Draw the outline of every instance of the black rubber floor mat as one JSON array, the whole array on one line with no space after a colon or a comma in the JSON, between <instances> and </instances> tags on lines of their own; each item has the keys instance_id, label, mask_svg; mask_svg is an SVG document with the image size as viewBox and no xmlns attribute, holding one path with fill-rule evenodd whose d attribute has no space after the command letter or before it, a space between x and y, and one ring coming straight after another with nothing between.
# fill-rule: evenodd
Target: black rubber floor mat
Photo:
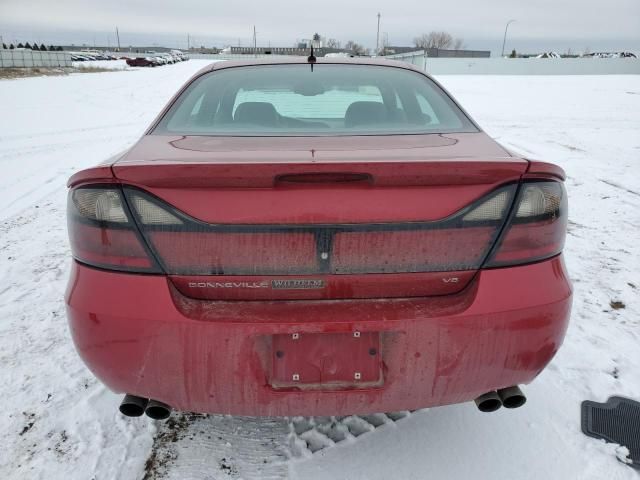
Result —
<instances>
[{"instance_id":1,"label":"black rubber floor mat","mask_svg":"<svg viewBox=\"0 0 640 480\"><path fill-rule=\"evenodd\" d=\"M606 403L599 403L592 401L582 401L582 430L584 434L595 438L604 439L609 442L620 444L629 450L629 457L632 463L627 464L633 468L640 469L640 402L616 396L609 398Z\"/></svg>"}]
</instances>

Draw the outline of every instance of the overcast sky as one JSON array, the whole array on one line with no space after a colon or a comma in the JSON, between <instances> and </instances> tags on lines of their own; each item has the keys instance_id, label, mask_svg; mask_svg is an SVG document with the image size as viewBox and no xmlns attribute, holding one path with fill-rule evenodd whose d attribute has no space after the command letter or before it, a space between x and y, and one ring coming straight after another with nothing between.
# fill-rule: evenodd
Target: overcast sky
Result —
<instances>
[{"instance_id":1,"label":"overcast sky","mask_svg":"<svg viewBox=\"0 0 640 480\"><path fill-rule=\"evenodd\" d=\"M14 41L62 44L115 45L115 26L119 27L122 46L146 44L186 47L188 33L193 40L191 44L210 46L247 45L251 42L252 28L256 24L258 45L292 46L297 39L308 38L315 32L344 42L351 39L368 47L375 47L377 12L381 12L381 34L387 33L390 45L410 45L414 36L433 30L446 30L456 37L462 37L467 48L492 50L494 55L500 51L505 24L510 19L517 20L509 28L507 48L525 52L552 50L563 52L570 48L578 52L588 47L592 50L640 50L640 0L459 0L429 1L421 0L367 1L329 0L312 2L297 0L249 0L243 1L184 0L0 0L0 33L5 43Z\"/></svg>"}]
</instances>

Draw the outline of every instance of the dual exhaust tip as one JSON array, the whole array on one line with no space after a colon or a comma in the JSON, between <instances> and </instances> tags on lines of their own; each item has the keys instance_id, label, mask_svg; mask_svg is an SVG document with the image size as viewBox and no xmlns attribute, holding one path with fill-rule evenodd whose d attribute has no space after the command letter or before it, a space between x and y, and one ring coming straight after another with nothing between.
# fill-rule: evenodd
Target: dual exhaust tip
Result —
<instances>
[{"instance_id":1,"label":"dual exhaust tip","mask_svg":"<svg viewBox=\"0 0 640 480\"><path fill-rule=\"evenodd\" d=\"M130 417L139 417L145 414L150 418L156 420L165 420L171 415L171 407L163 402L127 394L122 401L118 410L124 415Z\"/></svg>"},{"instance_id":2,"label":"dual exhaust tip","mask_svg":"<svg viewBox=\"0 0 640 480\"><path fill-rule=\"evenodd\" d=\"M518 386L512 386L500 390L488 392L475 399L476 407L482 412L493 412L504 406L505 408L512 409L522 407L526 402L526 398L524 394Z\"/></svg>"},{"instance_id":3,"label":"dual exhaust tip","mask_svg":"<svg viewBox=\"0 0 640 480\"><path fill-rule=\"evenodd\" d=\"M526 398L524 394L517 385L495 391L491 391L484 394L475 399L476 407L482 412L495 412L503 406L509 409L519 408L526 403ZM145 414L150 418L156 420L165 420L171 415L171 407L163 402L127 394L121 402L119 409L122 414L129 417L139 417Z\"/></svg>"}]
</instances>

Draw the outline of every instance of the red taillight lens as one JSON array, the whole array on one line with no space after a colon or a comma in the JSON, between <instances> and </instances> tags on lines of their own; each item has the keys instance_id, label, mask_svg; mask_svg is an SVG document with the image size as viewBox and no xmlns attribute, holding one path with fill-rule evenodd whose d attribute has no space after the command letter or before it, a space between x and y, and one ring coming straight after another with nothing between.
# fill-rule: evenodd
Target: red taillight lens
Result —
<instances>
[{"instance_id":1,"label":"red taillight lens","mask_svg":"<svg viewBox=\"0 0 640 480\"><path fill-rule=\"evenodd\" d=\"M567 220L567 197L563 184L559 182L532 182L523 184L512 216L492 257L486 266L495 267L514 265L542 260L559 254L563 248L566 234Z\"/></svg>"},{"instance_id":2,"label":"red taillight lens","mask_svg":"<svg viewBox=\"0 0 640 480\"><path fill-rule=\"evenodd\" d=\"M159 271L154 261L147 252L131 220L119 189L111 187L93 187L89 188L78 188L70 191L68 201L68 232L74 258L81 262L94 266L108 269L151 273Z\"/></svg>"}]
</instances>

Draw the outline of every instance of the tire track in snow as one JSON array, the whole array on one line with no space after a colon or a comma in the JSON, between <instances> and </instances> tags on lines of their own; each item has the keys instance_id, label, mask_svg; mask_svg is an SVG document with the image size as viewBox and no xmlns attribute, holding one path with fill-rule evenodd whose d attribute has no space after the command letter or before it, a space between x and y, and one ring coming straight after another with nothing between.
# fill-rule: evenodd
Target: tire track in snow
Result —
<instances>
[{"instance_id":1,"label":"tire track in snow","mask_svg":"<svg viewBox=\"0 0 640 480\"><path fill-rule=\"evenodd\" d=\"M145 468L145 480L215 479L220 478L273 480L289 478L289 461L304 461L318 452L324 452L334 447L354 443L361 437L370 435L380 427L392 424L409 416L409 411L396 413L355 416L329 417L266 418L218 415L201 415L176 413L165 423L159 423L152 450Z\"/></svg>"},{"instance_id":2,"label":"tire track in snow","mask_svg":"<svg viewBox=\"0 0 640 480\"><path fill-rule=\"evenodd\" d=\"M166 423L159 424L152 451L145 467L145 480L175 479L180 480L187 478L211 480L221 478L274 480L286 478L288 469L287 464L288 456L286 448L289 431L287 420L217 415L193 415L175 412Z\"/></svg>"}]
</instances>

